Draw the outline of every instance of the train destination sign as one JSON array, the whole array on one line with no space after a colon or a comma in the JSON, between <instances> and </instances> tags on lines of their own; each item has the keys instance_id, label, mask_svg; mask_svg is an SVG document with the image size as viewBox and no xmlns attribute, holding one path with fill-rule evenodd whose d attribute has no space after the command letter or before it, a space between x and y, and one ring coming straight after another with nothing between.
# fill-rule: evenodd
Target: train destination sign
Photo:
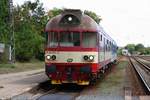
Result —
<instances>
[{"instance_id":1,"label":"train destination sign","mask_svg":"<svg viewBox=\"0 0 150 100\"><path fill-rule=\"evenodd\" d=\"M1 43L0 44L0 53L3 53L5 48L5 44Z\"/></svg>"}]
</instances>

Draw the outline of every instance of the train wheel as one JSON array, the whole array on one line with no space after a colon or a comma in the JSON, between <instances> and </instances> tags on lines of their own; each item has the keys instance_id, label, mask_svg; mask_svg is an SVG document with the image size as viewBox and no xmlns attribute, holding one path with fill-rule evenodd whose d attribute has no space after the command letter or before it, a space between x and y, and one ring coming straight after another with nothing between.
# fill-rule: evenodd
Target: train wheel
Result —
<instances>
[{"instance_id":1,"label":"train wheel","mask_svg":"<svg viewBox=\"0 0 150 100\"><path fill-rule=\"evenodd\" d=\"M101 73L105 74L103 73L105 73L105 69L103 68L102 67Z\"/></svg>"},{"instance_id":2,"label":"train wheel","mask_svg":"<svg viewBox=\"0 0 150 100\"><path fill-rule=\"evenodd\" d=\"M117 64L117 60L113 60L115 61L112 63L116 65Z\"/></svg>"},{"instance_id":3,"label":"train wheel","mask_svg":"<svg viewBox=\"0 0 150 100\"><path fill-rule=\"evenodd\" d=\"M97 75L97 79L101 79L103 75L104 74L100 71Z\"/></svg>"},{"instance_id":4,"label":"train wheel","mask_svg":"<svg viewBox=\"0 0 150 100\"><path fill-rule=\"evenodd\" d=\"M90 85L95 85L96 83L96 79L93 79L90 81Z\"/></svg>"}]
</instances>

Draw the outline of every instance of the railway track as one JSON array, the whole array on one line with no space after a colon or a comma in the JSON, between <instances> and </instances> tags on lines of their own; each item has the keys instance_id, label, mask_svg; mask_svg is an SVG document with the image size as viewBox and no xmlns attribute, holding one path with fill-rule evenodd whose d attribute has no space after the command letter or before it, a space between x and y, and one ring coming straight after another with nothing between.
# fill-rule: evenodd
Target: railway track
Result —
<instances>
[{"instance_id":1,"label":"railway track","mask_svg":"<svg viewBox=\"0 0 150 100\"><path fill-rule=\"evenodd\" d=\"M110 71L111 73L111 68L113 68L113 66L107 69L105 73L100 80L98 80L96 84L91 86L81 86L73 84L56 85L52 85L51 86L50 81L46 81L41 83L36 87L31 90L30 90L26 92L13 97L12 100L61 100L59 99L64 100L74 100L83 93L80 92L86 91L90 91L91 89L91 87L96 88L96 86L100 83L98 82L102 81L105 76L109 75Z\"/></svg>"},{"instance_id":2,"label":"railway track","mask_svg":"<svg viewBox=\"0 0 150 100\"><path fill-rule=\"evenodd\" d=\"M79 94L80 96L80 92L84 89L83 85L81 88L81 86L73 85L69 84L71 85L68 84L68 86L66 85L62 85L54 89L53 91L49 91L46 93L37 98L36 100L49 100L47 99L54 100L59 100L61 97L61 100L74 100Z\"/></svg>"},{"instance_id":3,"label":"railway track","mask_svg":"<svg viewBox=\"0 0 150 100\"><path fill-rule=\"evenodd\" d=\"M150 71L150 64L149 66L150 63L150 62L149 62L146 60L142 58L136 57L134 57L135 60L142 65L149 71ZM148 63L149 63L149 64L148 65Z\"/></svg>"},{"instance_id":4,"label":"railway track","mask_svg":"<svg viewBox=\"0 0 150 100\"><path fill-rule=\"evenodd\" d=\"M150 59L145 58L140 56L136 56L136 60L137 58L139 62L147 66L147 68L148 66L150 70Z\"/></svg>"},{"instance_id":5,"label":"railway track","mask_svg":"<svg viewBox=\"0 0 150 100\"><path fill-rule=\"evenodd\" d=\"M27 92L24 93L16 96L11 99L14 100L61 100L59 99L64 100L74 100L80 93L85 87L83 86L79 86L71 84L69 84L58 86L54 85L50 85L50 81L47 81L40 84L40 85Z\"/></svg>"},{"instance_id":6,"label":"railway track","mask_svg":"<svg viewBox=\"0 0 150 100\"><path fill-rule=\"evenodd\" d=\"M136 57L132 57L134 56L130 57L129 56L129 60L132 65L140 78L139 78L143 84L144 88L144 89L146 92L146 94L150 94L150 67L146 65L146 64Z\"/></svg>"},{"instance_id":7,"label":"railway track","mask_svg":"<svg viewBox=\"0 0 150 100\"><path fill-rule=\"evenodd\" d=\"M148 56L136 56L138 57L145 60L150 62L150 55Z\"/></svg>"}]
</instances>

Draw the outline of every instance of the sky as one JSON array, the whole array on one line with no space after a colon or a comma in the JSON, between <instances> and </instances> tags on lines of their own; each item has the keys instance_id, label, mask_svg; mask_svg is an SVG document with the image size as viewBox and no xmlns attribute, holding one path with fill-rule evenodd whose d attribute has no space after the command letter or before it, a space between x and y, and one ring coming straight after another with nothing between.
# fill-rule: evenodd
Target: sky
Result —
<instances>
[{"instance_id":1,"label":"sky","mask_svg":"<svg viewBox=\"0 0 150 100\"><path fill-rule=\"evenodd\" d=\"M145 45L146 47L150 45L150 0L40 0L41 3L43 3L43 5L46 11L47 11L55 7L60 8L68 8L85 10L89 10L94 12L98 15L102 17L102 19L101 23L100 23L106 32L117 42L118 46L124 46L128 44L136 44L141 43ZM23 2L28 0L13 0L15 5L20 4L18 5L25 3ZM31 0L29 1L33 1L35 0Z\"/></svg>"}]
</instances>

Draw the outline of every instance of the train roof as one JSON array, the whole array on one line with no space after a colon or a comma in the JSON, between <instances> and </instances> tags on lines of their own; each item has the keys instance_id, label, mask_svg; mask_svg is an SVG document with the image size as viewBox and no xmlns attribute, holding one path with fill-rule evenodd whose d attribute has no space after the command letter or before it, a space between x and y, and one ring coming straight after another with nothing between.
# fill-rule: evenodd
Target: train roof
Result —
<instances>
[{"instance_id":1,"label":"train roof","mask_svg":"<svg viewBox=\"0 0 150 100\"><path fill-rule=\"evenodd\" d=\"M114 45L118 45L117 44L109 34L108 35L100 24L99 26L99 30L101 33L102 34L106 37L113 42Z\"/></svg>"},{"instance_id":2,"label":"train roof","mask_svg":"<svg viewBox=\"0 0 150 100\"><path fill-rule=\"evenodd\" d=\"M62 11L62 13L50 19L47 23L45 29L46 32L51 31L70 31L68 30L75 31L85 31L100 32L108 39L113 42L114 45L116 45L116 42L104 31L103 27L102 27L95 22L92 18L87 15L83 13L82 12L81 10L77 9L64 9L66 10ZM66 23L69 19L69 17L73 17L71 18L75 19L75 22L77 22L72 24L68 23L70 22Z\"/></svg>"},{"instance_id":3,"label":"train roof","mask_svg":"<svg viewBox=\"0 0 150 100\"><path fill-rule=\"evenodd\" d=\"M69 29L73 30L77 30L92 31L98 31L98 25L92 18L87 15L83 14L80 10L67 10L63 11L60 15L58 15L50 20L48 22L46 26L45 31L60 30L69 30ZM68 24L68 25L64 23L65 24L61 24L64 22L62 21L66 16L69 16L67 17L72 16L73 18L73 16L79 20L79 24L75 25L77 24L71 25L73 24Z\"/></svg>"}]
</instances>

